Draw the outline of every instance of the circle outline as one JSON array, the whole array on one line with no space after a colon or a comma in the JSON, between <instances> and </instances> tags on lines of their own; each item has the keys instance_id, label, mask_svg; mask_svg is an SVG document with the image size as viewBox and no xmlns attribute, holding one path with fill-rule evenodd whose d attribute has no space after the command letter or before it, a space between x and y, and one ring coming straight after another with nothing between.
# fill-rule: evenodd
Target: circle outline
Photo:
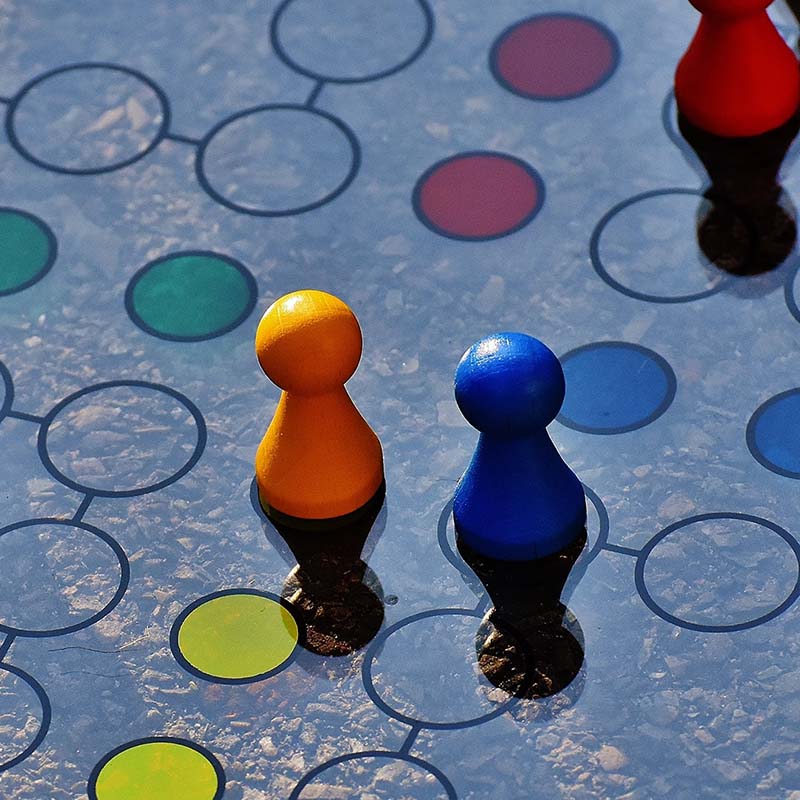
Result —
<instances>
[{"instance_id":1,"label":"circle outline","mask_svg":"<svg viewBox=\"0 0 800 800\"><path fill-rule=\"evenodd\" d=\"M228 255L209 250L191 249L172 252L150 261L136 271L127 285L124 297L125 309L132 322L146 333L163 340L181 342L191 342L211 340L232 331L246 320L255 308L258 296L258 286L255 278L243 263ZM134 293L139 281L152 269L175 258L200 257L217 259L236 269L244 279L248 292L248 301L244 309L234 321L209 334L187 336L183 335L163 333L152 327L139 315L134 303Z\"/></svg>"},{"instance_id":2,"label":"circle outline","mask_svg":"<svg viewBox=\"0 0 800 800\"><path fill-rule=\"evenodd\" d=\"M712 512L692 516L671 524L652 537L640 551L636 561L635 572L635 585L638 593L647 607L660 618L678 627L704 633L727 633L741 631L756 627L774 619L791 607L800 595L800 543L784 529L771 521L754 515L736 512ZM712 625L687 621L680 618L663 609L655 600L647 588L644 576L646 562L655 547L670 534L682 528L696 523L716 519L732 519L745 521L762 526L776 533L788 544L794 555L797 562L798 574L794 587L787 597L774 609L748 621L723 625Z\"/></svg>"},{"instance_id":3,"label":"circle outline","mask_svg":"<svg viewBox=\"0 0 800 800\"><path fill-rule=\"evenodd\" d=\"M0 214L11 213L22 217L33 223L43 234L48 244L48 253L43 266L28 280L14 287L7 289L0 289L0 297L12 295L25 290L43 279L50 271L55 263L58 253L58 243L54 233L48 224L41 218L25 210L8 206L0 206Z\"/></svg>"},{"instance_id":4,"label":"circle outline","mask_svg":"<svg viewBox=\"0 0 800 800\"><path fill-rule=\"evenodd\" d=\"M512 694L488 713L462 721L450 722L436 722L415 719L391 707L380 695L374 685L372 674L372 666L384 642L394 633L404 627L426 618L449 616L472 617L482 622L484 614L473 609L455 608L426 610L402 619L379 632L366 651L361 668L363 685L367 694L377 707L388 716L415 728L430 730L460 730L476 726L500 716L513 707L519 702L519 698Z\"/></svg>"},{"instance_id":5,"label":"circle outline","mask_svg":"<svg viewBox=\"0 0 800 800\"><path fill-rule=\"evenodd\" d=\"M546 197L546 189L544 180L538 171L530 164L517 156L501 151L479 149L460 152L437 161L428 167L417 180L412 191L412 207L417 218L424 226L433 232L452 240L473 242L496 240L517 232L530 223L539 213L544 205ZM435 171L451 162L473 157L486 157L511 162L522 169L532 180L537 191L536 203L533 209L517 224L498 233L476 236L453 233L433 222L423 211L421 197L425 182Z\"/></svg>"},{"instance_id":6,"label":"circle outline","mask_svg":"<svg viewBox=\"0 0 800 800\"><path fill-rule=\"evenodd\" d=\"M169 641L173 657L184 670L197 677L208 682L232 685L240 685L258 682L274 676L285 669L293 663L306 640L306 629L303 620L289 601L271 592L250 588L230 588L213 592L195 599L179 613L171 627ZM220 597L232 595L247 595L261 597L280 605L289 612L297 627L297 639L289 656L277 666L258 675L239 678L218 677L202 671L190 663L180 649L179 642L180 628L193 611L203 605Z\"/></svg>"},{"instance_id":7,"label":"circle outline","mask_svg":"<svg viewBox=\"0 0 800 800\"><path fill-rule=\"evenodd\" d=\"M41 684L25 671L9 663L2 661L0 665L0 669L15 675L32 689L39 700L42 709L42 713L38 731L26 748L11 759L0 764L0 773L4 772L20 763L30 756L40 746L47 734L52 720L52 708L49 698Z\"/></svg>"},{"instance_id":8,"label":"circle outline","mask_svg":"<svg viewBox=\"0 0 800 800\"><path fill-rule=\"evenodd\" d=\"M795 283L800 282L800 263L799 261L792 274L788 276L784 288L785 301L789 311L796 321L800 323L800 307L796 298L794 289Z\"/></svg>"},{"instance_id":9,"label":"circle outline","mask_svg":"<svg viewBox=\"0 0 800 800\"><path fill-rule=\"evenodd\" d=\"M97 782L104 767L116 756L130 749L147 744L170 743L180 745L195 751L205 758L214 770L217 780L217 789L214 795L207 800L221 800L225 792L226 776L223 767L218 758L209 750L201 745L184 738L168 736L152 736L132 740L114 748L103 756L93 768L87 781L87 792L89 800L99 800L96 789Z\"/></svg>"},{"instance_id":10,"label":"circle outline","mask_svg":"<svg viewBox=\"0 0 800 800\"><path fill-rule=\"evenodd\" d=\"M43 169L60 174L71 175L98 175L118 170L128 166L145 157L157 147L168 134L171 121L171 111L168 97L162 88L144 73L136 69L112 62L98 61L83 61L60 66L41 73L25 83L11 99L7 107L5 119L5 129L8 140L14 150L27 161ZM161 108L162 119L154 136L144 149L125 159L100 167L73 168L63 167L38 157L22 145L15 128L14 118L20 104L27 94L38 85L55 76L70 72L93 69L100 69L123 73L137 80L145 85L155 94Z\"/></svg>"},{"instance_id":11,"label":"circle outline","mask_svg":"<svg viewBox=\"0 0 800 800\"><path fill-rule=\"evenodd\" d=\"M489 53L489 69L496 82L504 89L515 95L526 99L545 102L561 102L585 96L599 89L611 79L618 69L622 59L622 52L618 37L606 24L592 17L577 13L563 12L543 12L516 21L501 31L492 43ZM606 74L597 82L587 89L556 97L520 91L510 84L500 72L497 61L500 49L506 38L518 28L529 23L541 21L545 19L572 19L588 23L605 35L611 48L612 64Z\"/></svg>"},{"instance_id":12,"label":"circle outline","mask_svg":"<svg viewBox=\"0 0 800 800\"><path fill-rule=\"evenodd\" d=\"M166 385L147 381L122 379L103 382L78 390L59 401L43 418L37 438L37 449L41 460L46 470L60 483L80 493L94 497L134 497L144 495L165 488L180 479L194 467L202 455L207 441L207 430L205 421L199 409L188 397ZM47 450L47 436L49 429L57 415L69 404L90 393L116 387L143 388L159 391L175 399L188 410L195 422L197 429L197 441L193 453L184 465L172 475L145 487L126 490L96 489L79 483L64 475L53 462Z\"/></svg>"},{"instance_id":13,"label":"circle outline","mask_svg":"<svg viewBox=\"0 0 800 800\"><path fill-rule=\"evenodd\" d=\"M294 72L321 83L346 84L356 84L369 82L381 79L399 72L409 66L421 56L431 42L435 26L435 18L427 0L414 0L420 8L424 18L424 31L423 36L419 43L409 56L395 66L361 77L352 78L331 76L303 67L289 55L280 39L279 29L282 16L295 0L283 0L274 13L270 22L270 40L273 51L284 64Z\"/></svg>"},{"instance_id":14,"label":"circle outline","mask_svg":"<svg viewBox=\"0 0 800 800\"><path fill-rule=\"evenodd\" d=\"M0 382L2 382L5 390L3 401L0 405L0 423L12 412L15 390L12 376L7 366L0 360Z\"/></svg>"},{"instance_id":15,"label":"circle outline","mask_svg":"<svg viewBox=\"0 0 800 800\"><path fill-rule=\"evenodd\" d=\"M80 529L92 534L107 544L117 558L120 568L120 577L119 584L112 597L101 609L82 621L58 628L39 630L20 628L0 622L0 632L22 638L48 638L69 634L89 627L108 615L119 604L127 590L130 580L130 566L126 553L116 539L106 532L81 520L54 518L35 518L14 523L0 528L0 537L17 530L40 525L53 525Z\"/></svg>"},{"instance_id":16,"label":"circle outline","mask_svg":"<svg viewBox=\"0 0 800 800\"><path fill-rule=\"evenodd\" d=\"M637 422L626 425L606 428L598 428L581 424L573 420L560 411L556 418L559 423L578 432L597 435L614 435L634 431L653 423L667 411L674 401L677 391L677 378L672 367L666 359L655 351L636 343L619 340L604 340L585 344L571 350L559 357L562 366L570 359L582 352L591 350L610 349L622 347L650 357L663 372L667 385L665 395L657 407L645 417Z\"/></svg>"},{"instance_id":17,"label":"circle outline","mask_svg":"<svg viewBox=\"0 0 800 800\"><path fill-rule=\"evenodd\" d=\"M449 800L457 800L457 795L455 789L449 779L440 769L418 757L411 755L407 752L370 750L342 755L336 757L316 766L302 777L293 790L288 800L300 800L300 795L313 779L328 769L344 762L366 758L380 758L396 760L401 760L419 767L433 775L439 782L447 794Z\"/></svg>"},{"instance_id":18,"label":"circle outline","mask_svg":"<svg viewBox=\"0 0 800 800\"><path fill-rule=\"evenodd\" d=\"M800 470L792 471L781 467L769 460L758 447L756 439L756 428L761 418L769 409L773 405L790 396L800 396L800 386L782 392L769 398L759 405L748 421L745 436L747 446L754 459L764 467L774 473L792 479L800 479Z\"/></svg>"},{"instance_id":19,"label":"circle outline","mask_svg":"<svg viewBox=\"0 0 800 800\"><path fill-rule=\"evenodd\" d=\"M620 293L634 299L660 304L674 304L690 302L710 297L723 291L733 280L732 275L721 273L721 278L717 284L702 291L683 295L669 296L654 295L631 289L612 277L603 264L600 254L600 240L607 225L617 214L641 201L655 197L675 195L682 196L695 196L703 200L707 199L702 190L683 187L671 187L667 188L650 190L632 196L616 204L600 218L591 235L589 246L590 260L595 271L606 284Z\"/></svg>"},{"instance_id":20,"label":"circle outline","mask_svg":"<svg viewBox=\"0 0 800 800\"><path fill-rule=\"evenodd\" d=\"M228 116L217 123L205 134L198 144L194 162L196 178L201 187L214 201L236 212L261 217L280 217L297 215L311 211L333 201L348 188L358 174L361 163L361 149L360 144L353 130L341 119L326 111L300 104L286 103L269 103L248 108ZM274 210L261 208L251 208L230 200L214 188L206 173L205 163L207 149L214 137L226 127L242 118L256 114L270 111L295 111L312 114L328 121L343 134L351 149L351 162L348 172L340 184L321 198L305 204L291 208Z\"/></svg>"}]
</instances>

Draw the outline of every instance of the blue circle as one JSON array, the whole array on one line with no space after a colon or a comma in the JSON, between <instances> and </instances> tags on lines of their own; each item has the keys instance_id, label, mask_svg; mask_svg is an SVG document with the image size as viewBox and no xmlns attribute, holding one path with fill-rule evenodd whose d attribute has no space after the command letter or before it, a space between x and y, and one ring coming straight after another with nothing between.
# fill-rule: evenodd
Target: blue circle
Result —
<instances>
[{"instance_id":1,"label":"blue circle","mask_svg":"<svg viewBox=\"0 0 800 800\"><path fill-rule=\"evenodd\" d=\"M632 343L612 341L587 344L567 353L561 359L566 381L566 398L557 420L566 426L582 432L602 435L629 432L651 423L665 412L674 399L677 383L673 370L663 357L653 351Z\"/></svg>"},{"instance_id":2,"label":"blue circle","mask_svg":"<svg viewBox=\"0 0 800 800\"><path fill-rule=\"evenodd\" d=\"M748 447L756 460L768 469L785 477L800 479L800 413L800 387L783 392L769 399L758 408L748 423L746 437Z\"/></svg>"}]
</instances>

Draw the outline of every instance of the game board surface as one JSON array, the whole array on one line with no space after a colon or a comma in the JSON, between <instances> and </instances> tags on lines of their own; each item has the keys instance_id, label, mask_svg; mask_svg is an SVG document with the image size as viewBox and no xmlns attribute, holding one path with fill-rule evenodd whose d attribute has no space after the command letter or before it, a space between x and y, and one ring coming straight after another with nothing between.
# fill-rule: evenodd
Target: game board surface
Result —
<instances>
[{"instance_id":1,"label":"game board surface","mask_svg":"<svg viewBox=\"0 0 800 800\"><path fill-rule=\"evenodd\" d=\"M184 800L531 798L800 798L800 544L800 283L795 243L740 223L776 268L745 278L750 250L726 271L711 263L697 226L708 210L704 167L681 135L671 96L673 70L698 21L686 0L475 3L463 0L41 2L0 0L0 176L0 795L7 800L177 798ZM478 338L498 330L521 330L542 339L563 359L568 395L550 435L588 492L587 543L563 589L562 678L538 696L497 678L477 651L494 618L485 584L456 548L449 503L477 439L453 403L452 376L461 354ZM260 312L279 295L307 286L332 292L351 304L363 328L365 354L347 389L384 444L386 501L336 544L275 529L253 502L253 457L279 396L255 363L252 341ZM779 203L790 223L800 179L788 139ZM770 10L793 45L798 24L782 4Z\"/></svg>"}]
</instances>

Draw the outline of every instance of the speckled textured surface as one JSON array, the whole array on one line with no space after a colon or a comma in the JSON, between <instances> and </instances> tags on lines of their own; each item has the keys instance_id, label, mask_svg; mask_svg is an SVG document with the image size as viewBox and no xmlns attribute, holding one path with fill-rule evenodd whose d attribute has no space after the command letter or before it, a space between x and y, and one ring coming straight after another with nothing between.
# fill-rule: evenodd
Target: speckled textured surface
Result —
<instances>
[{"instance_id":1,"label":"speckled textured surface","mask_svg":"<svg viewBox=\"0 0 800 800\"><path fill-rule=\"evenodd\" d=\"M800 326L785 302L800 294L794 258L765 277L723 279L698 255L694 228L699 197L667 194L628 208L607 226L599 247L612 277L635 290L665 297L716 291L692 302L654 304L616 291L592 269L589 240L608 209L638 194L668 188L701 189L703 181L661 124L674 66L697 22L686 0L649 0L639 5L573 0L557 8L602 20L618 37L622 58L614 75L594 92L555 104L525 99L503 89L491 75L487 56L497 35L515 21L552 8L505 0L487 7L467 0L436 0L434 36L417 59L395 74L362 83L326 83L314 98L315 112L262 111L221 124L241 111L269 104L303 105L316 86L313 79L293 71L272 50L269 33L275 2L0 2L0 96L15 105L13 135L33 158L72 169L108 170L80 175L49 171L25 159L0 132L1 202L45 220L59 241L57 261L40 283L0 299L0 358L14 382L13 413L43 417L63 398L97 383L134 380L171 388L196 407L206 426L205 448L189 472L155 492L125 496L127 490L160 484L188 463L203 436L188 406L150 386L118 387L83 396L56 417L46 439L59 474L96 491L91 503L46 470L37 452L37 419L7 417L0 422L0 530L31 519L74 517L114 538L128 558L131 579L118 606L88 628L59 636L15 638L2 660L39 682L52 705L52 723L36 751L0 775L0 795L11 800L83 798L92 768L113 748L146 736L181 736L211 751L225 768L225 800L279 800L324 762L363 751L397 753L342 761L308 779L300 798L432 798L462 798L800 798L800 605L784 603L797 583L798 483L757 463L745 442L747 423L763 401L800 384ZM362 363L347 388L384 445L387 496L362 555L385 599L383 631L416 614L454 607L466 613L421 617L371 655L374 690L401 714L447 723L486 714L492 718L467 728L418 729L386 713L369 697L361 677L366 650L333 659L301 651L287 668L259 683L226 686L201 680L181 669L169 649L171 624L193 600L222 588L249 587L279 594L296 560L250 503L254 452L279 395L259 371L252 349L258 311L285 292L306 286L334 292L354 307L365 336ZM650 424L625 433L595 436L554 422L549 432L563 456L608 512L608 530L590 504L588 556L563 597L583 630L584 668L562 696L513 702L479 673L471 637L484 607L482 588L448 561L456 558L444 511L476 441L452 400L452 373L465 348L491 331L517 329L542 339L559 355L594 341L621 340L653 350L669 362L677 382L674 402ZM64 628L101 610L120 583L114 554L90 531L72 528L68 537L27 527L0 534L0 624ZM212 250L242 262L258 281L258 309L236 329L205 342L165 342L136 327L124 309L125 286L146 262L182 250ZM544 182L547 196L539 213L516 233L490 241L457 241L430 230L415 216L411 196L419 175L440 159L475 150L501 151L532 165ZM347 38L341 53L316 41L307 51L328 71L360 77L404 56L425 31L418 2L339 4L336 19L320 25L321 3L297 1L286 41L299 54L305 37ZM15 758L33 741L42 715L37 697L17 674L0 667L0 764ZM25 83L68 63L110 62L145 74L169 101L168 126L156 91L128 73L66 71L18 96ZM205 151L207 192L197 179L196 148L217 124L223 126ZM782 179L788 198L800 190L791 150ZM358 42L370 42L358 67Z\"/></svg>"}]
</instances>

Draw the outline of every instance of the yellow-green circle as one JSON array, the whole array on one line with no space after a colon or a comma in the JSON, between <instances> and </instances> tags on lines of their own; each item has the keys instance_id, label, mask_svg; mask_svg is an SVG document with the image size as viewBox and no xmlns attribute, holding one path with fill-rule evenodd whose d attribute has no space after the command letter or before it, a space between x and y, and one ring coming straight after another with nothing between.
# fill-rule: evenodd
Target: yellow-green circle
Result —
<instances>
[{"instance_id":1,"label":"yellow-green circle","mask_svg":"<svg viewBox=\"0 0 800 800\"><path fill-rule=\"evenodd\" d=\"M49 269L55 256L55 240L50 230L42 221L30 214L15 209L3 208L0 212L0 294L10 294L25 288L40 279Z\"/></svg>"},{"instance_id":2,"label":"yellow-green circle","mask_svg":"<svg viewBox=\"0 0 800 800\"><path fill-rule=\"evenodd\" d=\"M219 795L219 779L214 766L202 752L181 743L170 741L157 741L136 744L114 755L100 770L95 783L94 792L98 800L191 800L212 800Z\"/></svg>"},{"instance_id":3,"label":"yellow-green circle","mask_svg":"<svg viewBox=\"0 0 800 800\"><path fill-rule=\"evenodd\" d=\"M291 612L276 600L257 594L233 593L214 597L201 603L187 615L178 632L178 649L189 664L204 675L224 680L245 680L264 676L281 666L291 657L299 638L299 627Z\"/></svg>"}]
</instances>

